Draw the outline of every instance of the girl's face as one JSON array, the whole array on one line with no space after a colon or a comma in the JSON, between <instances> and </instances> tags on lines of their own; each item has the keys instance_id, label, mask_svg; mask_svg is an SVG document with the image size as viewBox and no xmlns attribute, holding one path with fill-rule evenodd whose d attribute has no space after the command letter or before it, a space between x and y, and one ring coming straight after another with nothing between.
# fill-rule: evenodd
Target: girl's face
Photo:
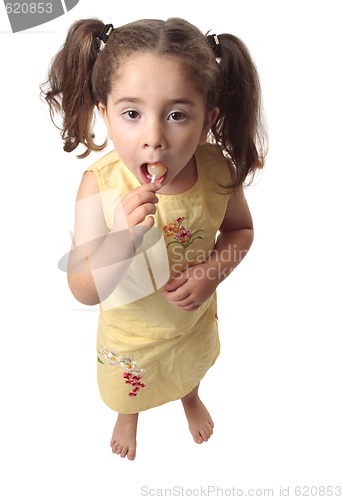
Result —
<instances>
[{"instance_id":1,"label":"girl's face","mask_svg":"<svg viewBox=\"0 0 343 500\"><path fill-rule=\"evenodd\" d=\"M203 96L192 81L186 76L181 66L175 58L166 56L161 57L150 54L136 53L128 58L120 67L114 86L108 97L107 107L100 103L99 108L107 127L109 137L123 162L141 183L149 183L150 179L147 175L147 164L159 162L166 166L167 170L161 181L163 185L160 193L168 183L168 190L179 184L182 176L178 175L186 168L193 168L193 155L198 145L206 141L208 130L218 114L218 108L207 113Z\"/></svg>"}]
</instances>

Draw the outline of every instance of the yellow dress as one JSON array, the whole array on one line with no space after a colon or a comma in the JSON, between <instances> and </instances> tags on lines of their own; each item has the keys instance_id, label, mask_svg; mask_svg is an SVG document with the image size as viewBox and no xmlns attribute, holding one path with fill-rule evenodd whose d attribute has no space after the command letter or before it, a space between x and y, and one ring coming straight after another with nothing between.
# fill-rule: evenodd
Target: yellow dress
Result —
<instances>
[{"instance_id":1,"label":"yellow dress","mask_svg":"<svg viewBox=\"0 0 343 500\"><path fill-rule=\"evenodd\" d=\"M181 194L171 195L156 194L159 199L154 228L156 232L153 241L149 240L149 232L123 279L111 297L100 305L97 339L97 376L101 397L108 406L119 413L136 413L181 398L190 392L200 381L219 355L220 345L218 336L216 294L211 297L195 312L183 312L171 307L161 293L163 286L169 278L188 267L203 262L213 250L218 229L223 221L229 196L221 186L231 183L227 163L219 147L210 143L198 147L195 153L198 180L192 188ZM122 197L130 190L139 186L139 182L122 162L115 151L111 151L87 169L94 172L100 189L104 217L110 230L113 218L113 201L110 196L115 190Z\"/></svg>"}]
</instances>

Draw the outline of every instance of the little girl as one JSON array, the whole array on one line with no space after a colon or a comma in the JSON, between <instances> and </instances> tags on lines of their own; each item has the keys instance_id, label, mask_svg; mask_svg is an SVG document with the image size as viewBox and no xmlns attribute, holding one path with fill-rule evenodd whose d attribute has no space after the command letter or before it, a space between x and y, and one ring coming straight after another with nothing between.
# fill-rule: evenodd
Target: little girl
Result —
<instances>
[{"instance_id":1,"label":"little girl","mask_svg":"<svg viewBox=\"0 0 343 500\"><path fill-rule=\"evenodd\" d=\"M56 112L63 116L62 136L66 152L74 151L81 143L86 149L79 157L102 150L106 144L97 145L93 131L94 111L98 109L104 120L115 149L96 161L83 175L77 197L73 247L69 254L68 282L73 295L84 304L100 304L97 344L98 381L101 397L118 415L110 443L113 452L132 461L136 455L136 431L139 412L181 398L191 434L197 444L207 441L213 433L213 420L198 395L199 382L217 358L220 349L217 327L216 288L242 260L253 241L253 224L242 186L247 177L264 165L263 131L260 119L260 89L256 69L244 44L234 36L227 34L206 36L185 20L172 18L166 21L142 20L117 28L95 19L80 20L71 26L64 45L53 60L43 92L52 116Z\"/></svg>"}]
</instances>

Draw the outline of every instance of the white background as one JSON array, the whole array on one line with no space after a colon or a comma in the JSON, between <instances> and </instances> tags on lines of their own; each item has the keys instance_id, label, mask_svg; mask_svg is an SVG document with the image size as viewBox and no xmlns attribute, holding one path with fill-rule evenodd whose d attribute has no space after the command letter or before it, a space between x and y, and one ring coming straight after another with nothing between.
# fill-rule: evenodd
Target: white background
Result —
<instances>
[{"instance_id":1,"label":"white background","mask_svg":"<svg viewBox=\"0 0 343 500\"><path fill-rule=\"evenodd\" d=\"M83 0L65 16L23 33L11 34L4 8L0 5L1 101L1 321L1 404L0 451L2 457L2 499L50 499L141 498L142 485L151 489L179 487L176 493L197 496L197 488L215 485L234 496L232 488L274 488L274 497L279 498L279 487L293 486L343 485L342 440L342 194L342 31L339 1L245 1L217 0L193 5L183 1L133 0L128 3ZM192 442L179 401L140 414L137 458L133 463L113 455L108 445L116 415L101 402L96 383L95 340L97 309L79 305L70 294L64 274L57 269L57 261L69 248L75 196L82 173L98 156L80 160L63 152L58 130L51 124L45 105L39 100L39 84L44 80L50 60L64 41L67 29L75 19L93 17L118 25L140 18L165 18L173 16L184 17L202 29L236 34L248 45L260 73L270 137L270 150L265 172L246 193L254 218L256 237L247 259L219 289L219 313L222 354L201 385L201 395L215 420L215 433L208 443L199 446Z\"/></svg>"}]
</instances>

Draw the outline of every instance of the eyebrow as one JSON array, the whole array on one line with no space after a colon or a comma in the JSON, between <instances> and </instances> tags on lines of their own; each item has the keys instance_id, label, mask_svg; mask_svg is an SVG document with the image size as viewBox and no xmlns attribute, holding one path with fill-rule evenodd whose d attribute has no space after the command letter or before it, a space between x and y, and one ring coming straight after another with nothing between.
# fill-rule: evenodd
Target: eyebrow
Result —
<instances>
[{"instance_id":1,"label":"eyebrow","mask_svg":"<svg viewBox=\"0 0 343 500\"><path fill-rule=\"evenodd\" d=\"M142 104L143 100L139 98L126 96L114 101L114 105L116 105L124 102L128 102L138 104ZM170 99L168 102L169 105L178 104L184 104L188 105L195 106L194 102L188 99L184 98L180 98L178 99Z\"/></svg>"}]
</instances>

